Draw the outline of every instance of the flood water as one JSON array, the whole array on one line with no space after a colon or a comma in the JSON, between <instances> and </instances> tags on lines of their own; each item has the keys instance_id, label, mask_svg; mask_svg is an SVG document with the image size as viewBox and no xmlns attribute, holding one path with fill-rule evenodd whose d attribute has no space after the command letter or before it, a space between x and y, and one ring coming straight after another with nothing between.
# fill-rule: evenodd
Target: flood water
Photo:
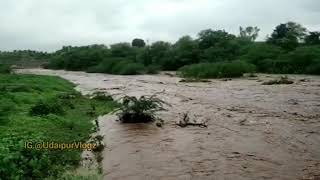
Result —
<instances>
[{"instance_id":1,"label":"flood water","mask_svg":"<svg viewBox=\"0 0 320 180\"><path fill-rule=\"evenodd\" d=\"M106 147L103 153L103 167L105 179L120 180L156 180L161 179L168 180L209 179L219 180L266 179L287 180L320 178L320 77L315 76L293 75L288 76L296 82L290 85L261 85L262 81L280 76L260 74L257 78L248 78L234 79L230 81L212 80L208 83L179 83L180 78L170 76L166 74L155 75L122 76L102 74L90 74L82 72L60 71L36 69L26 69L19 72L37 74L56 75L78 84L76 88L85 94L97 91L107 92L118 98L124 95L132 95L137 96L159 94L156 96L172 105L166 107L167 111L158 114L165 122L162 128L157 127L153 124L122 124L116 121L115 115L108 115L100 118L101 130ZM207 128L191 126L183 128L176 125L184 113L188 113L192 120L207 123Z\"/></svg>"}]
</instances>

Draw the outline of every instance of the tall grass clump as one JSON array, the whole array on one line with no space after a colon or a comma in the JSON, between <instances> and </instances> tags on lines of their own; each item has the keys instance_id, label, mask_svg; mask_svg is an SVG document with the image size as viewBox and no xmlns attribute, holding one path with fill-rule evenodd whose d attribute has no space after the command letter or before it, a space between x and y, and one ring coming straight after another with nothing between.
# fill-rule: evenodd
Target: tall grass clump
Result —
<instances>
[{"instance_id":1,"label":"tall grass clump","mask_svg":"<svg viewBox=\"0 0 320 180\"><path fill-rule=\"evenodd\" d=\"M237 61L233 61L231 62L211 63L207 63L195 64L183 67L179 69L181 77L192 78L225 78L240 77L245 73L247 73L254 72L255 68L255 66L251 64L245 62Z\"/></svg>"}]
</instances>

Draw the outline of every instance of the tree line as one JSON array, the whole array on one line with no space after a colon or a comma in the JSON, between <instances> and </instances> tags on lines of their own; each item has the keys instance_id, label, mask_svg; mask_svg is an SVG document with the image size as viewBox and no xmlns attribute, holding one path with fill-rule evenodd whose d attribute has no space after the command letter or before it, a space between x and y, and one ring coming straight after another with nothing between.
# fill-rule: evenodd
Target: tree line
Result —
<instances>
[{"instance_id":1,"label":"tree line","mask_svg":"<svg viewBox=\"0 0 320 180\"><path fill-rule=\"evenodd\" d=\"M257 27L240 27L238 36L222 30L205 29L199 32L196 39L189 36L183 36L174 43L159 41L148 44L142 39L136 38L130 43L119 43L108 46L102 45L95 45L76 47L66 46L50 55L49 61L44 67L55 69L77 70L90 72L94 72L118 74L131 74L154 73L160 70L189 70L196 71L193 76L210 77L217 77L217 75L210 75L210 71L215 67L219 67L221 69L215 69L215 74L221 74L221 71L225 71L224 76L228 76L228 71L235 71L239 68L244 67L244 72L249 71L272 73L320 74L320 32L311 32L298 23L292 22L288 22L276 26L270 36L263 42L255 42L261 30Z\"/></svg>"}]
</instances>

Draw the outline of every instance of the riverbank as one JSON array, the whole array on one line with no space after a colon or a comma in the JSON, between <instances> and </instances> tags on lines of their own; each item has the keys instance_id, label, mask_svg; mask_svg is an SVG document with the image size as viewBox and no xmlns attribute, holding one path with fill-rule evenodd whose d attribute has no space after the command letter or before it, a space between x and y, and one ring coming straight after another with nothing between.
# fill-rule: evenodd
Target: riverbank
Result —
<instances>
[{"instance_id":1,"label":"riverbank","mask_svg":"<svg viewBox=\"0 0 320 180\"><path fill-rule=\"evenodd\" d=\"M78 92L74 90L75 85L59 77L34 75L0 74L0 161L0 170L1 178L8 179L28 179L61 178L66 170L72 171L74 168L78 167L81 160L81 152L84 150L92 150L91 144L87 144L91 134L97 130L92 120L99 115L105 114L111 111L116 107L116 103L112 101L103 101L91 99L82 95Z\"/></svg>"}]
</instances>

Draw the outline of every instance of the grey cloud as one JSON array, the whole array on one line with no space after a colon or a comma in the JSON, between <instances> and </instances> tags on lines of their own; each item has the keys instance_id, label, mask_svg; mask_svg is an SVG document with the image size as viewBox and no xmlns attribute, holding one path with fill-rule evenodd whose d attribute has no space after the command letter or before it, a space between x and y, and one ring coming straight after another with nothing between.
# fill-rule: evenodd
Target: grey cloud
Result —
<instances>
[{"instance_id":1,"label":"grey cloud","mask_svg":"<svg viewBox=\"0 0 320 180\"><path fill-rule=\"evenodd\" d=\"M259 40L263 40L267 34L270 34L276 25L288 21L295 21L301 23L311 30L319 30L320 27L318 18L320 14L320 2L316 0L213 0L137 0L133 1L125 0L93 0L89 1L85 0L57 0L53 1L33 0L0 0L0 50L27 49L31 49L51 51L58 49L63 45L84 45L96 43L110 44L118 42L129 41L136 37L140 37L150 41L163 40L174 42L183 35L191 35L195 37L197 33L201 30L209 28L216 29L224 29L234 34L238 34L239 26L253 25L261 28Z\"/></svg>"}]
</instances>

